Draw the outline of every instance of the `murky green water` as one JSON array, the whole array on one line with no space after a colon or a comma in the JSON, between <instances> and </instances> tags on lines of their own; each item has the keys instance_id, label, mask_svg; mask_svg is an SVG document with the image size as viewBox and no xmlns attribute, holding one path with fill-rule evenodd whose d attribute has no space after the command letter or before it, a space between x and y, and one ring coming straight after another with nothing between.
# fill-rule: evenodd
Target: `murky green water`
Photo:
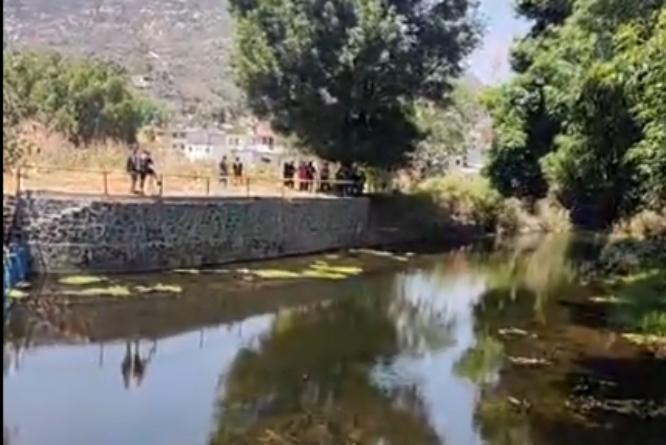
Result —
<instances>
[{"instance_id":1,"label":"murky green water","mask_svg":"<svg viewBox=\"0 0 666 445\"><path fill-rule=\"evenodd\" d=\"M407 257L379 257L370 253L298 259L204 273L188 272L118 279L127 287L158 282L181 287L179 295L117 300L102 306L75 299L67 306L18 311L5 335L3 417L5 443L35 445L364 444L528 445L533 444L664 444L666 436L666 366L624 342L584 308L585 299L595 290L577 285L576 258L594 256L594 249L555 237L537 243L520 241L505 249L472 248L444 254ZM322 260L344 272L365 269L365 274L295 276ZM46 282L41 292L58 292L58 286ZM257 268L274 271L263 276L249 272Z\"/></svg>"}]
</instances>

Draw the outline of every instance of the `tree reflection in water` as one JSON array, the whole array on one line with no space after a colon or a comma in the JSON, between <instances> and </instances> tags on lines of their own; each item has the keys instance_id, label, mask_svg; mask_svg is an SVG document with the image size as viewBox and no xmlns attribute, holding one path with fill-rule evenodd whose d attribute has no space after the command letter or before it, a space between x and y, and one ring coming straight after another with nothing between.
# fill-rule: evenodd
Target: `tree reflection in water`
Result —
<instances>
[{"instance_id":1,"label":"tree reflection in water","mask_svg":"<svg viewBox=\"0 0 666 445\"><path fill-rule=\"evenodd\" d=\"M371 371L377 362L390 362L400 352L399 332L391 316L391 282L386 282L357 296L345 297L311 307L280 312L269 335L263 338L257 350L244 350L236 359L226 379L223 398L219 401L217 429L211 440L211 444L278 443L346 443L369 443L381 439L386 443L438 443L436 435L428 423L423 405L415 385L383 390L372 382Z\"/></svg>"}]
</instances>

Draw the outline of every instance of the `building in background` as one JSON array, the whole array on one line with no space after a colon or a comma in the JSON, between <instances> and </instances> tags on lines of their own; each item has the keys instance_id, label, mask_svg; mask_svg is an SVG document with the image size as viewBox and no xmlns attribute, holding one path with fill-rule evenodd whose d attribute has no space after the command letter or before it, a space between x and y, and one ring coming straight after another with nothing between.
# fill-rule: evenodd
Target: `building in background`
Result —
<instances>
[{"instance_id":1,"label":"building in background","mask_svg":"<svg viewBox=\"0 0 666 445\"><path fill-rule=\"evenodd\" d=\"M279 170L286 155L286 151L284 145L280 143L268 125L264 124L255 124L247 130L187 128L177 128L160 131L161 141L166 144L172 149L179 151L190 161L218 162L226 155L230 163L238 157L248 168L271 170Z\"/></svg>"}]
</instances>

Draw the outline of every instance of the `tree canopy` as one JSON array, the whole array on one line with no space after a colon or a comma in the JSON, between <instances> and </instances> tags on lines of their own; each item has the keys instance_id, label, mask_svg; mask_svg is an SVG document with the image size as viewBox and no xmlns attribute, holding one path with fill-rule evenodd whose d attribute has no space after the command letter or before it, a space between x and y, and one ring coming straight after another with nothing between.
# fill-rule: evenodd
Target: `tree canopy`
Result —
<instances>
[{"instance_id":1,"label":"tree canopy","mask_svg":"<svg viewBox=\"0 0 666 445\"><path fill-rule=\"evenodd\" d=\"M125 71L116 65L92 59L71 59L55 53L12 52L3 54L3 89L9 92L7 97L13 97L17 107L14 116L23 119L35 119L68 137L76 145L87 144L96 140L112 139L124 142L135 142L138 129L159 115L155 106L145 100L133 91ZM5 97L3 92L3 112L5 107Z\"/></svg>"},{"instance_id":2,"label":"tree canopy","mask_svg":"<svg viewBox=\"0 0 666 445\"><path fill-rule=\"evenodd\" d=\"M495 119L496 140L492 151L488 174L496 186L506 195L542 197L549 189L569 208L575 221L585 225L600 225L643 208L656 208L666 205L666 58L663 54L666 43L666 8L664 0L629 2L621 0L520 0L517 4L517 12L532 20L533 27L530 33L515 45L512 52L512 66L519 73L512 81L496 90L487 100Z\"/></svg>"},{"instance_id":3,"label":"tree canopy","mask_svg":"<svg viewBox=\"0 0 666 445\"><path fill-rule=\"evenodd\" d=\"M475 16L476 2L472 0L231 0L231 11L236 21L235 40L235 71L238 83L246 92L250 108L259 116L270 119L275 129L287 135L296 136L300 143L322 158L344 162L360 162L370 166L385 167L402 163L416 146L422 135L415 121L413 104L420 97L442 102L451 90L451 80L463 71L462 62L478 42L480 28Z\"/></svg>"}]
</instances>

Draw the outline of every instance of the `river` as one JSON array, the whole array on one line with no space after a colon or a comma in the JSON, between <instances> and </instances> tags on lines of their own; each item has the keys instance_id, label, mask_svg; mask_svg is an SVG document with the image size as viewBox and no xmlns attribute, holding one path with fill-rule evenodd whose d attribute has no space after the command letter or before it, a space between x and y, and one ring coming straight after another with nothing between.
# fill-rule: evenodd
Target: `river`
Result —
<instances>
[{"instance_id":1,"label":"river","mask_svg":"<svg viewBox=\"0 0 666 445\"><path fill-rule=\"evenodd\" d=\"M538 240L517 240L508 246L478 245L443 253L393 254L361 251L238 266L234 268L111 278L114 285L132 288L158 282L179 287L178 297L83 303L80 299L52 309L17 310L5 333L4 356L4 444L21 445L384 444L510 445L583 444L663 445L666 437L666 365L626 342L588 310L586 302L595 289L582 285L578 273L580 262L595 256L594 246L557 236ZM47 294L60 292L55 278L34 285Z\"/></svg>"}]
</instances>

